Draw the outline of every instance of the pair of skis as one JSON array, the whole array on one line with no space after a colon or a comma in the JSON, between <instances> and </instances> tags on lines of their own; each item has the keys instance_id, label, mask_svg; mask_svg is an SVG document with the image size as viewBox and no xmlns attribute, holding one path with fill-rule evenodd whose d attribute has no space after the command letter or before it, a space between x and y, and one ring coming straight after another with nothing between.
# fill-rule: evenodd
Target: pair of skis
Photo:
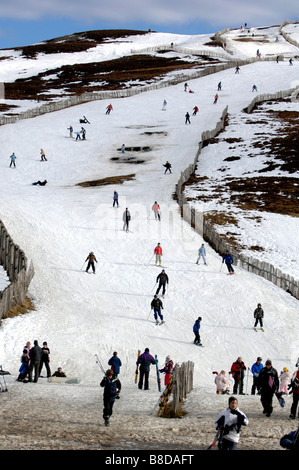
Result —
<instances>
[{"instance_id":1,"label":"pair of skis","mask_svg":"<svg viewBox=\"0 0 299 470\"><path fill-rule=\"evenodd\" d=\"M157 416L163 416L169 398L172 392L173 382L173 378L171 375L170 380L164 391L160 397L159 402L159 408L157 414Z\"/></svg>"}]
</instances>

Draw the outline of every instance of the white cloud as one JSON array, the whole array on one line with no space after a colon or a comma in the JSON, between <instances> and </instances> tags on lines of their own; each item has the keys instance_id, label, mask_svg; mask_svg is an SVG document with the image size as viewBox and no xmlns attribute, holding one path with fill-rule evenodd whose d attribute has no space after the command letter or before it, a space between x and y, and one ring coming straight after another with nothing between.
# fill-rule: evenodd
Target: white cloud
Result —
<instances>
[{"instance_id":1,"label":"white cloud","mask_svg":"<svg viewBox=\"0 0 299 470\"><path fill-rule=\"evenodd\" d=\"M36 20L48 17L57 17L75 20L92 21L98 21L121 24L126 28L126 24L140 22L150 25L184 25L191 22L208 23L215 26L224 25L237 27L246 22L250 25L266 25L279 24L286 19L294 20L298 9L298 0L261 0L250 0L203 0L126 0L87 0L83 2L79 0L66 1L56 0L12 0L1 5L0 18L11 19Z\"/></svg>"}]
</instances>

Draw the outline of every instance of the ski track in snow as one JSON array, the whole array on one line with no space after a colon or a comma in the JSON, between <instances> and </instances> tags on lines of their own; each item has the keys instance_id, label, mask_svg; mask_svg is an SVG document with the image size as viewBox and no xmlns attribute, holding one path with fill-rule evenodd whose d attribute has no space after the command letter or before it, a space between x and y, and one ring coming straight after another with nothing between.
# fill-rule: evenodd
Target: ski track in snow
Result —
<instances>
[{"instance_id":1,"label":"ski track in snow","mask_svg":"<svg viewBox=\"0 0 299 470\"><path fill-rule=\"evenodd\" d=\"M97 448L102 443L120 448L162 447L161 438L164 432L166 446L178 448L204 448L214 437L213 420L227 402L227 398L215 395L213 370L228 370L239 355L249 367L260 354L264 361L270 356L278 372L286 365L292 370L299 354L298 333L298 301L262 278L236 268L235 276L228 276L219 256L207 245L207 266L195 264L198 248L204 240L181 219L179 209L172 197L181 170L194 160L202 130L213 129L227 103L231 112L240 112L252 99L251 86L257 81L260 93L288 89L297 72L285 63L280 64L265 62L244 66L236 77L233 69L192 81L193 94L184 93L182 84L123 99L113 99L113 111L108 117L104 111L111 100L88 103L0 128L2 151L0 182L2 191L0 216L15 242L20 245L34 265L35 273L29 291L37 310L2 322L0 332L0 362L12 375L6 377L10 394L3 394L3 416L13 403L16 409L9 422L13 429L20 415L30 426L47 400L47 420L52 419L53 431L48 446ZM194 389L186 401L187 417L175 421L157 419L153 413L159 397L154 367L150 376L151 389L147 395L137 390L134 379L137 350L146 348L158 356L160 366L169 353L176 364L191 360L195 363ZM16 383L22 349L26 342L36 340L49 342L52 372L60 365L69 376L80 376L79 386L52 386L41 379L37 385ZM98 386L102 374L95 360L95 354L99 354L105 368L115 349L123 363L120 377L123 388L120 400L115 404L111 427L108 431L102 429L102 389ZM242 397L240 406L249 416L250 424L240 438L244 448L265 448L263 419L258 397ZM163 264L170 281L163 305L164 325L155 326L150 308L160 268L154 265L153 250L159 240L163 249ZM110 157L122 155L116 150L122 145L151 146L151 152L136 155L146 160L145 164L137 165L111 162ZM285 410L275 407L273 428L269 432L273 448L279 449L279 435L292 429L287 419L290 403L288 397ZM118 185L84 188L74 186L78 182L135 172L135 180ZM67 137L67 127L71 124L78 130L81 115L86 115L92 124L86 126L87 142L76 142ZM265 311L265 333L253 331L253 311L259 301ZM194 348L192 326L198 316L202 317L200 334L204 348ZM96 275L86 273L84 261L90 250L97 256ZM126 206L131 211L130 233L123 232L122 214ZM162 222L154 221L150 208L155 200L161 205ZM191 126L184 125L184 114L196 105L200 113L191 119ZM216 106L211 104L219 80L226 86ZM19 408L33 397L37 408L24 413ZM119 190L120 208L112 208L113 189ZM13 150L17 156L17 169L9 169L9 157ZM38 188L30 184L37 179L48 179L48 186ZM147 129L168 132L163 137L143 134ZM163 164L168 159L172 164L172 174L164 174ZM79 438L75 430L75 421L86 427ZM39 162L40 147L45 149L48 162ZM161 104L166 98L168 111L161 113ZM11 438L7 446L23 446ZM200 442L199 429L206 430ZM47 446L40 436L38 446ZM61 429L56 411L61 413ZM254 430L261 435L255 439Z\"/></svg>"}]
</instances>

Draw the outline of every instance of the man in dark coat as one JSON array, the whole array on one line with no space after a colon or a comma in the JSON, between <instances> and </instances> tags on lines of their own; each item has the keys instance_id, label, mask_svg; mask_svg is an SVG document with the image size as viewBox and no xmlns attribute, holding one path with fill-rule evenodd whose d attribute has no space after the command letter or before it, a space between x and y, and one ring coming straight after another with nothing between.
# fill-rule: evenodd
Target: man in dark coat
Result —
<instances>
[{"instance_id":1,"label":"man in dark coat","mask_svg":"<svg viewBox=\"0 0 299 470\"><path fill-rule=\"evenodd\" d=\"M159 283L156 293L157 296L162 286L162 295L164 296L166 288L166 284L168 284L169 280L167 274L166 275L164 268L161 273L157 276L156 283L160 282Z\"/></svg>"},{"instance_id":2,"label":"man in dark coat","mask_svg":"<svg viewBox=\"0 0 299 470\"><path fill-rule=\"evenodd\" d=\"M149 349L147 348L146 348L143 354L140 355L138 359L136 365L140 365L139 372L140 372L139 379L138 388L141 390L143 386L143 379L144 381L144 390L148 390L149 388L149 379L150 365L152 364L156 364L156 362L153 356L149 353Z\"/></svg>"},{"instance_id":3,"label":"man in dark coat","mask_svg":"<svg viewBox=\"0 0 299 470\"><path fill-rule=\"evenodd\" d=\"M255 321L254 328L256 328L258 324L259 322L262 329L263 327L263 322L264 312L262 308L260 303L259 303L254 311L254 315Z\"/></svg>"},{"instance_id":4,"label":"man in dark coat","mask_svg":"<svg viewBox=\"0 0 299 470\"><path fill-rule=\"evenodd\" d=\"M160 318L162 323L163 321L163 316L161 312L161 309L163 309L163 304L161 300L159 299L157 295L154 295L154 297L151 303L151 309L154 310L154 317L156 321L156 323L159 323L158 319L158 315Z\"/></svg>"},{"instance_id":5,"label":"man in dark coat","mask_svg":"<svg viewBox=\"0 0 299 470\"><path fill-rule=\"evenodd\" d=\"M37 383L39 375L40 363L42 355L42 348L38 345L38 341L36 340L34 341L34 345L30 350L29 355L30 359L29 372L28 376L29 378L29 382L32 382L32 374L34 368L34 382Z\"/></svg>"},{"instance_id":6,"label":"man in dark coat","mask_svg":"<svg viewBox=\"0 0 299 470\"><path fill-rule=\"evenodd\" d=\"M238 387L239 389L239 394L243 396L243 392L244 372L246 369L246 367L241 357L238 357L236 361L232 364L231 368L231 372L233 376L234 380L233 394L237 394L238 392Z\"/></svg>"},{"instance_id":7,"label":"man in dark coat","mask_svg":"<svg viewBox=\"0 0 299 470\"><path fill-rule=\"evenodd\" d=\"M109 359L108 364L109 365L110 365L113 371L114 375L114 377L117 377L120 371L120 366L121 368L122 363L117 354L119 353L115 352L114 352L112 357Z\"/></svg>"},{"instance_id":8,"label":"man in dark coat","mask_svg":"<svg viewBox=\"0 0 299 470\"><path fill-rule=\"evenodd\" d=\"M101 387L104 387L103 400L104 405L103 412L103 417L105 422L105 426L109 426L109 420L112 414L113 410L113 406L116 398L121 389L121 385L120 380L113 376L113 371L110 369L106 371L106 375L102 380L100 384Z\"/></svg>"},{"instance_id":9,"label":"man in dark coat","mask_svg":"<svg viewBox=\"0 0 299 470\"><path fill-rule=\"evenodd\" d=\"M258 386L260 389L261 398L261 402L263 407L263 413L269 418L273 410L272 402L273 400L273 395L278 391L279 387L279 380L277 371L272 366L272 362L268 359L265 364L265 367L261 371L258 378Z\"/></svg>"},{"instance_id":10,"label":"man in dark coat","mask_svg":"<svg viewBox=\"0 0 299 470\"><path fill-rule=\"evenodd\" d=\"M50 364L50 350L47 345L47 342L43 342L42 353L40 364L39 373L40 376L43 366L44 365L45 365L47 372L47 376L48 378L51 377L51 372L49 362Z\"/></svg>"}]
</instances>

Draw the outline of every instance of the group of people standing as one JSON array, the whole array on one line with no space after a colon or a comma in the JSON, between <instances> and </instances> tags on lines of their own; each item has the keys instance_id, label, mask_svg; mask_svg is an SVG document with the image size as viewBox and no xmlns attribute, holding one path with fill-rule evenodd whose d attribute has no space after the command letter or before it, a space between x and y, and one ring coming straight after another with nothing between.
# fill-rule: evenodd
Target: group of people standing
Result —
<instances>
[{"instance_id":1,"label":"group of people standing","mask_svg":"<svg viewBox=\"0 0 299 470\"><path fill-rule=\"evenodd\" d=\"M19 371L18 381L29 382L37 382L39 377L40 377L43 366L45 366L47 373L47 377L51 377L50 360L50 349L49 349L46 341L43 342L43 346L40 347L37 340L34 341L34 345L32 348L30 342L27 342L23 350L21 358L21 365ZM34 379L33 376L33 371L34 373Z\"/></svg>"}]
</instances>

